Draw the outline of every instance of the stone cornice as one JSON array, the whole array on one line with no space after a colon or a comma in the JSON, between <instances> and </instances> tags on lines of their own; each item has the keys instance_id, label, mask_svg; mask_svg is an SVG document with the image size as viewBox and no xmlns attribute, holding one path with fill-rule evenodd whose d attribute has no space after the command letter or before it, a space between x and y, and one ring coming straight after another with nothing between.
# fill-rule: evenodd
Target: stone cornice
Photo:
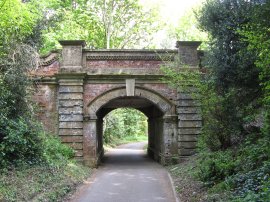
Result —
<instances>
[{"instance_id":1,"label":"stone cornice","mask_svg":"<svg viewBox=\"0 0 270 202\"><path fill-rule=\"evenodd\" d=\"M39 65L40 67L44 66L48 66L52 64L56 61L59 60L60 55L58 51L53 51L55 52L50 52L50 53L44 56L41 56L40 58Z\"/></svg>"},{"instance_id":2,"label":"stone cornice","mask_svg":"<svg viewBox=\"0 0 270 202\"><path fill-rule=\"evenodd\" d=\"M84 50L84 52L86 56L86 60L124 60L143 61L174 61L175 55L177 54L177 50Z\"/></svg>"},{"instance_id":3,"label":"stone cornice","mask_svg":"<svg viewBox=\"0 0 270 202\"><path fill-rule=\"evenodd\" d=\"M166 55L158 56L160 55L146 56L134 56L128 55L130 56L112 55L101 55L99 56L87 56L86 59L89 60L131 60L136 61L140 60L145 61L174 61L174 56L172 55Z\"/></svg>"},{"instance_id":4,"label":"stone cornice","mask_svg":"<svg viewBox=\"0 0 270 202\"><path fill-rule=\"evenodd\" d=\"M63 46L82 46L82 47L86 46L86 42L83 40L59 40L59 43Z\"/></svg>"},{"instance_id":5,"label":"stone cornice","mask_svg":"<svg viewBox=\"0 0 270 202\"><path fill-rule=\"evenodd\" d=\"M202 42L200 41L177 41L176 44L177 49L178 48L186 46L189 46L197 48Z\"/></svg>"}]
</instances>

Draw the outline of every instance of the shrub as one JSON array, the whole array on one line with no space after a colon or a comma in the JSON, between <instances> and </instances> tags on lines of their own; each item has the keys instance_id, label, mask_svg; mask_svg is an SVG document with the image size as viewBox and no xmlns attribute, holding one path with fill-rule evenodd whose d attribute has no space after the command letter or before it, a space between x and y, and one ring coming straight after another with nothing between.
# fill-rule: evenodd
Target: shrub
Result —
<instances>
[{"instance_id":1,"label":"shrub","mask_svg":"<svg viewBox=\"0 0 270 202\"><path fill-rule=\"evenodd\" d=\"M196 174L198 178L204 182L208 186L212 186L226 179L226 177L235 174L236 166L236 164L234 160L233 153L231 150L225 150L227 151L223 151L211 152L212 153L206 152L200 153L200 157L197 163L198 165L198 169Z\"/></svg>"},{"instance_id":2,"label":"shrub","mask_svg":"<svg viewBox=\"0 0 270 202\"><path fill-rule=\"evenodd\" d=\"M24 161L31 164L39 160L42 153L42 149L40 146L41 138L38 134L39 132L36 126L29 123L21 117L14 120L6 120L6 122L1 121L1 133L5 135L2 139L0 146L0 157L1 161L0 164L1 166L15 164L15 162Z\"/></svg>"},{"instance_id":3,"label":"shrub","mask_svg":"<svg viewBox=\"0 0 270 202\"><path fill-rule=\"evenodd\" d=\"M42 157L44 160L44 161L50 165L55 165L63 163L66 163L68 159L74 157L74 152L71 148L66 145L62 144L60 138L49 134L43 133L42 136L42 145L43 147L42 152Z\"/></svg>"}]
</instances>

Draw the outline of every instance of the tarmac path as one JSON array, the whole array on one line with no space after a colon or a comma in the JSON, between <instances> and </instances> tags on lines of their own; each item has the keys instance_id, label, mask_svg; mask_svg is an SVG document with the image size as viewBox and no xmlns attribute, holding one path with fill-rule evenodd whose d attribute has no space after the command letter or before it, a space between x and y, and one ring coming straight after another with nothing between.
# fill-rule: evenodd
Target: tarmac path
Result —
<instances>
[{"instance_id":1,"label":"tarmac path","mask_svg":"<svg viewBox=\"0 0 270 202\"><path fill-rule=\"evenodd\" d=\"M105 155L104 161L93 176L89 184L83 186L83 188L73 197L72 202L176 202L176 200L169 175L165 168L147 157L146 153L143 149L147 142L140 142L138 143L133 143L122 145L109 151Z\"/></svg>"}]
</instances>

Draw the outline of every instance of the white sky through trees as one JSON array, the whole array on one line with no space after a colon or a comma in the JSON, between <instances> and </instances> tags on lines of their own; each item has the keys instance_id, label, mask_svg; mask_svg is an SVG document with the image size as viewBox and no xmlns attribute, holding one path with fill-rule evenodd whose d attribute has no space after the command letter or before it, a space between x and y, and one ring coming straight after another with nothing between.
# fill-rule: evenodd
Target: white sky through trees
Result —
<instances>
[{"instance_id":1,"label":"white sky through trees","mask_svg":"<svg viewBox=\"0 0 270 202\"><path fill-rule=\"evenodd\" d=\"M143 6L148 7L152 7L156 5L160 7L160 12L162 17L172 23L176 23L179 18L187 11L191 9L195 6L199 5L205 0L140 0Z\"/></svg>"},{"instance_id":2,"label":"white sky through trees","mask_svg":"<svg viewBox=\"0 0 270 202\"><path fill-rule=\"evenodd\" d=\"M164 40L168 40L166 35L166 26L177 26L178 20L187 12L193 8L202 5L202 3L206 0L140 0L143 6L147 9L155 7L155 6L159 8L161 19L165 24L164 30L161 29L155 36L153 43L156 44L157 48L164 48L160 43L160 41ZM172 41L170 46L169 44L167 48L174 48L175 41ZM168 43L170 43L169 40Z\"/></svg>"}]
</instances>

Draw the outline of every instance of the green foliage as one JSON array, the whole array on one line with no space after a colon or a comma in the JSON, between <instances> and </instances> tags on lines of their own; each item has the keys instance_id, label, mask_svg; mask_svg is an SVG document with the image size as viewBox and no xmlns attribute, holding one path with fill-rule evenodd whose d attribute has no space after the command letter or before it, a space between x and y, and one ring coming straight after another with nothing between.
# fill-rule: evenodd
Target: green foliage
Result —
<instances>
[{"instance_id":1,"label":"green foliage","mask_svg":"<svg viewBox=\"0 0 270 202\"><path fill-rule=\"evenodd\" d=\"M59 164L65 164L69 161L68 160L74 157L74 152L71 148L66 145L62 144L60 138L49 134L44 133L40 135L42 139L41 144L42 142L42 155L41 157L44 162L49 165L54 166L59 166Z\"/></svg>"},{"instance_id":2,"label":"green foliage","mask_svg":"<svg viewBox=\"0 0 270 202\"><path fill-rule=\"evenodd\" d=\"M43 40L42 52L48 52L54 48L59 47L58 40L81 39L85 40L90 48L133 48L137 47L148 46L151 39L151 34L157 31L158 25L157 20L157 13L154 9L144 10L138 0L103 0L81 1L72 2L68 1L63 2L55 1L47 1L43 0L39 4L45 12L46 17L49 18L46 26L42 32Z\"/></svg>"},{"instance_id":3,"label":"green foliage","mask_svg":"<svg viewBox=\"0 0 270 202\"><path fill-rule=\"evenodd\" d=\"M195 92L200 95L192 97L200 101L203 120L203 126L198 145L199 157L197 170L197 176L207 185L217 190L224 189L228 191L233 190L235 201L262 201L269 196L269 171L268 167L270 158L269 141L269 111L265 86L267 86L269 65L266 57L264 64L259 56L269 49L268 45L257 48L266 38L257 42L252 40L253 35L258 36L268 36L269 21L259 18L262 23L255 21L264 28L257 33L255 29L250 31L250 27L257 25L253 22L260 13L259 9L266 9L261 12L267 20L269 7L265 4L258 1L230 0L220 1L208 0L197 14L201 29L208 32L211 41L203 63L207 74L195 73L191 70L189 71L178 63L162 69L167 77L167 81L182 92L189 94ZM265 31L263 35L260 31Z\"/></svg>"},{"instance_id":4,"label":"green foliage","mask_svg":"<svg viewBox=\"0 0 270 202\"><path fill-rule=\"evenodd\" d=\"M231 201L254 201L263 202L269 200L270 196L270 162L268 161L269 162L265 162L263 166L258 168L258 169L253 170L246 173L240 173L234 176L233 176L227 180L233 189L234 187L234 193L237 197Z\"/></svg>"},{"instance_id":5,"label":"green foliage","mask_svg":"<svg viewBox=\"0 0 270 202\"><path fill-rule=\"evenodd\" d=\"M198 9L192 9L194 10L190 10L183 15L178 21L176 26L169 26L168 30L167 30L170 42L171 41L201 41L203 42L200 48L205 49L206 49L208 44L204 43L208 41L208 37L206 32L201 31L198 27L198 22L196 18L196 10Z\"/></svg>"},{"instance_id":6,"label":"green foliage","mask_svg":"<svg viewBox=\"0 0 270 202\"><path fill-rule=\"evenodd\" d=\"M143 136L147 139L147 119L145 115L137 110L129 108L120 108L115 110L114 110L107 115L104 119L104 142L107 144L111 144L109 143L113 142L118 139L121 140L121 139L128 140L141 140L141 136Z\"/></svg>"},{"instance_id":7,"label":"green foliage","mask_svg":"<svg viewBox=\"0 0 270 202\"><path fill-rule=\"evenodd\" d=\"M200 153L200 157L197 163L199 164L197 175L198 175L199 179L206 183L208 186L212 186L223 181L228 176L235 174L236 164L234 160L234 156L232 151L228 150L226 151L221 151L213 152L209 153L209 152Z\"/></svg>"},{"instance_id":8,"label":"green foliage","mask_svg":"<svg viewBox=\"0 0 270 202\"><path fill-rule=\"evenodd\" d=\"M270 1L266 0L258 3L253 7L253 11L251 17L251 21L245 26L243 28L239 33L245 37L244 41L248 42L248 48L253 51L256 56L256 65L260 71L260 79L264 92L263 102L266 110L265 115L265 133L270 134L269 124L270 120L269 113L270 115L270 67L269 69L270 63L270 38L269 34L270 24L269 14L270 8Z\"/></svg>"},{"instance_id":9,"label":"green foliage","mask_svg":"<svg viewBox=\"0 0 270 202\"><path fill-rule=\"evenodd\" d=\"M17 0L6 0L0 2L0 82L0 167L3 169L23 164L28 164L43 163L56 165L60 161L66 163L69 158L73 155L73 151L60 143L60 141L50 136L46 136L40 125L35 121L34 112L34 105L31 98L33 81L28 77L30 72L38 67L38 60L39 56L33 47L23 43L32 36L35 26L38 21L40 16L32 3L23 3Z\"/></svg>"},{"instance_id":10,"label":"green foliage","mask_svg":"<svg viewBox=\"0 0 270 202\"><path fill-rule=\"evenodd\" d=\"M13 164L17 161L21 161L26 162L32 164L39 160L42 151L39 144L37 143L41 141L38 131L35 127L33 127L22 118L20 118L16 120L9 120L5 122L5 127L2 127L1 134L3 135L2 140L0 146L0 158L1 160L0 165L5 166L10 166L6 163Z\"/></svg>"},{"instance_id":11,"label":"green foliage","mask_svg":"<svg viewBox=\"0 0 270 202\"><path fill-rule=\"evenodd\" d=\"M6 171L1 173L0 178L0 201L11 201L9 202L18 201L58 201L63 200L66 194L74 190L77 184L83 182L84 179L88 177L91 172L90 168L81 165L70 162L67 164L59 164L59 167L44 165L35 165L19 167L15 169Z\"/></svg>"},{"instance_id":12,"label":"green foliage","mask_svg":"<svg viewBox=\"0 0 270 202\"><path fill-rule=\"evenodd\" d=\"M223 184L222 185L221 189L228 191L233 190L233 196L232 194L233 201L247 201L251 200L251 197L262 202L265 197L269 197L269 180L270 172L269 168L270 158L269 156L270 152L269 141L266 137L256 138L254 137L247 139L238 149L230 149L225 151L209 152L207 151L201 152L200 151L196 176L206 184L211 187L216 186L220 187L219 183Z\"/></svg>"}]
</instances>

